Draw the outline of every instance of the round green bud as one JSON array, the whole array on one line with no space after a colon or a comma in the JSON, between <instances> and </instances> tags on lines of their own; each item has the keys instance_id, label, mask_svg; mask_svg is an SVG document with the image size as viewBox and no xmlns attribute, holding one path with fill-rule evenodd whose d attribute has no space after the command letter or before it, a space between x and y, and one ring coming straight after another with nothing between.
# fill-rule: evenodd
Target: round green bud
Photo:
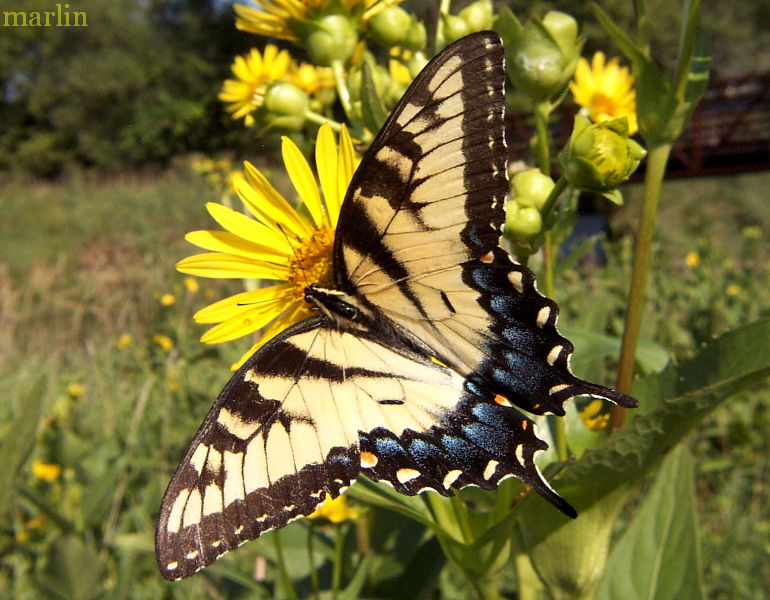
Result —
<instances>
[{"instance_id":1,"label":"round green bud","mask_svg":"<svg viewBox=\"0 0 770 600\"><path fill-rule=\"evenodd\" d=\"M387 47L392 47L401 44L405 38L412 23L412 19L408 13L400 7L391 5L385 8L375 15L369 20L370 32L373 38L379 43Z\"/></svg>"},{"instance_id":2,"label":"round green bud","mask_svg":"<svg viewBox=\"0 0 770 600\"><path fill-rule=\"evenodd\" d=\"M329 66L336 61L346 61L352 56L358 42L358 38L355 28L348 18L342 15L331 14L322 17L316 22L317 28L308 35L304 41L305 47L313 63L319 66Z\"/></svg>"},{"instance_id":3,"label":"round green bud","mask_svg":"<svg viewBox=\"0 0 770 600\"><path fill-rule=\"evenodd\" d=\"M577 46L578 30L578 25L576 20L571 16L565 13L558 11L550 11L543 17L543 24L548 32L557 42L563 53L570 54L575 51Z\"/></svg>"},{"instance_id":4,"label":"round green bud","mask_svg":"<svg viewBox=\"0 0 770 600\"><path fill-rule=\"evenodd\" d=\"M467 23L460 17L452 15L443 15L444 25L444 31L447 42L452 43L467 35L471 32Z\"/></svg>"},{"instance_id":5,"label":"round green bud","mask_svg":"<svg viewBox=\"0 0 770 600\"><path fill-rule=\"evenodd\" d=\"M525 197L531 199L540 211L555 185L552 179L544 174L538 169L532 168L514 175L511 182L514 193L513 198Z\"/></svg>"},{"instance_id":6,"label":"round green bud","mask_svg":"<svg viewBox=\"0 0 770 600\"><path fill-rule=\"evenodd\" d=\"M628 136L628 122L624 117L593 124L584 116L578 115L575 120L575 125L569 142L560 155L565 178L576 188L602 193L611 191L629 178L646 154L646 150Z\"/></svg>"},{"instance_id":7,"label":"round green bud","mask_svg":"<svg viewBox=\"0 0 770 600\"><path fill-rule=\"evenodd\" d=\"M262 110L261 120L268 126L286 131L298 131L303 128L309 104L308 94L290 82L277 82L269 87L265 94Z\"/></svg>"},{"instance_id":8,"label":"round green bud","mask_svg":"<svg viewBox=\"0 0 770 600\"><path fill-rule=\"evenodd\" d=\"M413 18L403 40L403 46L408 49L417 52L424 49L427 42L427 35L425 25L415 18Z\"/></svg>"},{"instance_id":9,"label":"round green bud","mask_svg":"<svg viewBox=\"0 0 770 600\"><path fill-rule=\"evenodd\" d=\"M543 222L540 212L532 199L526 198L518 198L508 204L505 227L507 236L515 240L520 240L525 242L530 241L537 237L542 232Z\"/></svg>"},{"instance_id":10,"label":"round green bud","mask_svg":"<svg viewBox=\"0 0 770 600\"><path fill-rule=\"evenodd\" d=\"M459 16L468 26L469 32L476 32L493 28L494 21L493 8L491 0L477 0L459 12Z\"/></svg>"}]
</instances>

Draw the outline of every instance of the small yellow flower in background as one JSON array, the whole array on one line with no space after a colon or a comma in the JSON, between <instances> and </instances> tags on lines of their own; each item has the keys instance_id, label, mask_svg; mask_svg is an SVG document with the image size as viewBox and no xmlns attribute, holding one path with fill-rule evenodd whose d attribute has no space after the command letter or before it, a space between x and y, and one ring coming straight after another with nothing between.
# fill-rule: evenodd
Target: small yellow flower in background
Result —
<instances>
[{"instance_id":1,"label":"small yellow flower in background","mask_svg":"<svg viewBox=\"0 0 770 600\"><path fill-rule=\"evenodd\" d=\"M131 345L133 341L131 334L127 333L123 333L118 341L118 349L124 349Z\"/></svg>"},{"instance_id":2,"label":"small yellow flower in background","mask_svg":"<svg viewBox=\"0 0 770 600\"><path fill-rule=\"evenodd\" d=\"M184 278L183 282L185 287L189 293L194 294L199 291L199 285L198 281L194 278L189 276Z\"/></svg>"},{"instance_id":3,"label":"small yellow flower in background","mask_svg":"<svg viewBox=\"0 0 770 600\"><path fill-rule=\"evenodd\" d=\"M155 334L152 339L154 343L161 347L165 352L169 352L174 346L173 340L169 337L165 335L159 334Z\"/></svg>"},{"instance_id":4,"label":"small yellow flower in background","mask_svg":"<svg viewBox=\"0 0 770 600\"><path fill-rule=\"evenodd\" d=\"M597 122L623 117L628 120L629 134L632 135L638 131L638 125L636 111L636 97L634 87L634 79L627 67L621 67L616 57L607 62L603 52L596 52L589 66L587 59L581 57L578 62L574 78L570 85L570 89L577 104L583 107L592 121Z\"/></svg>"},{"instance_id":5,"label":"small yellow flower in background","mask_svg":"<svg viewBox=\"0 0 770 600\"><path fill-rule=\"evenodd\" d=\"M232 72L238 78L225 80L222 90L217 98L230 105L226 107L234 120L245 118L247 127L253 123L252 113L263 103L266 84L275 81L285 78L291 66L291 58L288 50L279 50L275 45L269 44L264 48L264 55L256 49L252 49L248 54L236 57L231 68Z\"/></svg>"},{"instance_id":6,"label":"small yellow flower in background","mask_svg":"<svg viewBox=\"0 0 770 600\"><path fill-rule=\"evenodd\" d=\"M729 284L726 288L725 292L727 296L733 297L739 295L741 291L741 287L736 284Z\"/></svg>"},{"instance_id":7,"label":"small yellow flower in background","mask_svg":"<svg viewBox=\"0 0 770 600\"><path fill-rule=\"evenodd\" d=\"M396 46L390 49L389 70L389 74L393 80L403 85L409 85L413 78L408 66L406 62L412 58L413 54L410 50Z\"/></svg>"},{"instance_id":8,"label":"small yellow flower in background","mask_svg":"<svg viewBox=\"0 0 770 600\"><path fill-rule=\"evenodd\" d=\"M52 482L58 478L61 474L61 466L55 464L45 463L37 459L32 463L32 471L34 476L39 479L46 482Z\"/></svg>"},{"instance_id":9,"label":"small yellow flower in background","mask_svg":"<svg viewBox=\"0 0 770 600\"><path fill-rule=\"evenodd\" d=\"M310 95L314 95L326 90L330 90L335 89L335 83L332 69L328 67L318 67L308 63L301 63L292 71L291 81L301 89Z\"/></svg>"},{"instance_id":10,"label":"small yellow flower in background","mask_svg":"<svg viewBox=\"0 0 770 600\"><path fill-rule=\"evenodd\" d=\"M85 385L78 383L70 383L67 387L67 391L68 395L72 398L78 398L82 396L85 390Z\"/></svg>"},{"instance_id":11,"label":"small yellow flower in background","mask_svg":"<svg viewBox=\"0 0 770 600\"><path fill-rule=\"evenodd\" d=\"M160 298L160 302L162 306L166 307L174 305L176 303L176 299L175 295L170 293L165 293Z\"/></svg>"},{"instance_id":12,"label":"small yellow flower in background","mask_svg":"<svg viewBox=\"0 0 770 600\"><path fill-rule=\"evenodd\" d=\"M47 520L47 516L41 514L28 521L25 526L27 530L32 530L37 529L41 527Z\"/></svg>"},{"instance_id":13,"label":"small yellow flower in background","mask_svg":"<svg viewBox=\"0 0 770 600\"><path fill-rule=\"evenodd\" d=\"M358 510L348 504L344 494L332 499L330 495L326 493L326 500L317 510L307 517L311 519L323 519L331 522L335 524L350 520L355 520L360 516Z\"/></svg>"},{"instance_id":14,"label":"small yellow flower in background","mask_svg":"<svg viewBox=\"0 0 770 600\"><path fill-rule=\"evenodd\" d=\"M324 13L329 6L337 4L337 0L253 0L257 8L238 4L233 5L236 13L236 28L250 33L297 42L298 37L291 27L291 21L296 19L305 21ZM389 5L399 4L402 0L342 0L341 4L349 11L362 5L364 9L363 18L364 22Z\"/></svg>"},{"instance_id":15,"label":"small yellow flower in background","mask_svg":"<svg viewBox=\"0 0 770 600\"><path fill-rule=\"evenodd\" d=\"M597 399L588 403L579 414L584 423L589 430L597 432L603 431L608 426L610 414L603 411L604 404L602 400Z\"/></svg>"},{"instance_id":16,"label":"small yellow flower in background","mask_svg":"<svg viewBox=\"0 0 770 600\"><path fill-rule=\"evenodd\" d=\"M226 231L194 231L186 236L187 241L212 252L190 256L177 264L177 269L186 274L215 278L256 278L283 282L232 296L202 309L193 316L198 323L216 324L200 338L205 343L219 343L249 335L270 324L260 339L233 368L240 366L259 346L290 325L312 315L303 297L308 282L316 282L325 287L332 286L332 248L339 211L354 170L354 150L348 131L343 126L338 147L330 126L324 124L318 131L315 157L322 198L312 170L296 145L289 138L283 137L283 159L290 178L298 195L311 217L310 221L299 214L253 165L245 163L245 178L235 182L238 194L252 218L219 204L210 203L206 206L210 214Z\"/></svg>"},{"instance_id":17,"label":"small yellow flower in background","mask_svg":"<svg viewBox=\"0 0 770 600\"><path fill-rule=\"evenodd\" d=\"M699 254L695 251L691 251L686 255L685 260L685 264L690 268L694 268L698 266L701 262L701 258Z\"/></svg>"}]
</instances>

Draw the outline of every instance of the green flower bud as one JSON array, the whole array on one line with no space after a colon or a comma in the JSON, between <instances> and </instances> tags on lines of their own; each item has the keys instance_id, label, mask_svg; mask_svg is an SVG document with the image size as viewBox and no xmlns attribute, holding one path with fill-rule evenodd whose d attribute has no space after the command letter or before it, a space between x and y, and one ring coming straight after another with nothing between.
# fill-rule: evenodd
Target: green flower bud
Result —
<instances>
[{"instance_id":1,"label":"green flower bud","mask_svg":"<svg viewBox=\"0 0 770 600\"><path fill-rule=\"evenodd\" d=\"M403 47L416 52L424 50L427 40L427 35L425 27L423 23L413 17L411 21L408 29L403 39Z\"/></svg>"},{"instance_id":2,"label":"green flower bud","mask_svg":"<svg viewBox=\"0 0 770 600\"><path fill-rule=\"evenodd\" d=\"M467 23L463 19L458 16L450 15L442 15L444 26L444 31L447 43L452 43L467 35L471 32Z\"/></svg>"},{"instance_id":3,"label":"green flower bud","mask_svg":"<svg viewBox=\"0 0 770 600\"><path fill-rule=\"evenodd\" d=\"M491 0L477 0L459 12L459 17L468 24L469 32L474 32L486 30L492 28L494 23L493 8Z\"/></svg>"},{"instance_id":4,"label":"green flower bud","mask_svg":"<svg viewBox=\"0 0 770 600\"><path fill-rule=\"evenodd\" d=\"M542 217L534 201L528 198L518 198L509 202L506 213L506 217L505 232L507 237L517 242L528 242L534 240L542 231L543 224Z\"/></svg>"},{"instance_id":5,"label":"green flower bud","mask_svg":"<svg viewBox=\"0 0 770 600\"><path fill-rule=\"evenodd\" d=\"M513 17L513 29L509 32L506 47L509 75L515 86L536 101L548 100L557 96L566 88L575 71L584 40L577 35L577 24L572 17L564 13L550 11L542 20L532 19L523 26Z\"/></svg>"},{"instance_id":6,"label":"green flower bud","mask_svg":"<svg viewBox=\"0 0 770 600\"><path fill-rule=\"evenodd\" d=\"M554 187L555 184L551 178L545 175L538 169L533 168L519 173L513 176L511 183L513 190L512 197L516 200L523 198L530 199L539 210L542 208Z\"/></svg>"},{"instance_id":7,"label":"green flower bud","mask_svg":"<svg viewBox=\"0 0 770 600\"><path fill-rule=\"evenodd\" d=\"M629 137L626 117L593 124L586 116L578 115L575 120L575 125L568 144L561 153L560 160L565 178L576 188L605 194L611 191L629 178L646 154L646 150Z\"/></svg>"},{"instance_id":8,"label":"green flower bud","mask_svg":"<svg viewBox=\"0 0 770 600\"><path fill-rule=\"evenodd\" d=\"M371 35L377 42L387 47L392 47L402 44L412 23L412 19L408 13L400 7L391 5L385 8L375 15L369 21Z\"/></svg>"},{"instance_id":9,"label":"green flower bud","mask_svg":"<svg viewBox=\"0 0 770 600\"><path fill-rule=\"evenodd\" d=\"M329 66L335 61L346 61L352 56L358 42L358 38L354 26L346 16L335 14L331 14L322 17L315 22L316 28L311 31L304 40L304 45L313 63L319 66Z\"/></svg>"},{"instance_id":10,"label":"green flower bud","mask_svg":"<svg viewBox=\"0 0 770 600\"><path fill-rule=\"evenodd\" d=\"M265 94L264 103L261 109L261 121L268 127L288 131L299 131L303 128L309 104L308 94L290 82L277 82L269 87Z\"/></svg>"}]
</instances>

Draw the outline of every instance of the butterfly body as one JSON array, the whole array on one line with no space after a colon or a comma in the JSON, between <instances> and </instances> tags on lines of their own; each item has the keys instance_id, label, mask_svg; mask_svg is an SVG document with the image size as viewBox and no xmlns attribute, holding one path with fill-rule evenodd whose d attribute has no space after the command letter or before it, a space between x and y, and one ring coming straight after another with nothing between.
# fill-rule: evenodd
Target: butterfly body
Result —
<instances>
[{"instance_id":1,"label":"butterfly body","mask_svg":"<svg viewBox=\"0 0 770 600\"><path fill-rule=\"evenodd\" d=\"M534 422L519 409L535 414L564 414L564 402L575 395L593 395L628 407L636 404L630 397L575 377L568 367L573 347L556 329L558 307L537 292L533 274L498 245L508 184L503 119L505 78L502 43L495 33L485 32L466 37L432 60L408 90L365 155L349 187L337 225L333 255L335 290L308 284L304 298L318 314L291 327L269 341L232 376L194 438L164 497L155 538L160 570L167 579L184 578L244 542L316 509L328 494L335 498L362 473L409 495L431 490L446 496L469 484L491 489L508 477L519 477L560 510L573 517L576 511L548 485L533 458L548 445L537 437Z\"/></svg>"}]
</instances>

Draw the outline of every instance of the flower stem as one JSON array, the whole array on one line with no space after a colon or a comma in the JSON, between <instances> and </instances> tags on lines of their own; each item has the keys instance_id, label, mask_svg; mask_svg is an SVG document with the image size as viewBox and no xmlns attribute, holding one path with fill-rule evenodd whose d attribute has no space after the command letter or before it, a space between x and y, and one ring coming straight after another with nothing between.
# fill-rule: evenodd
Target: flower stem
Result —
<instances>
[{"instance_id":1,"label":"flower stem","mask_svg":"<svg viewBox=\"0 0 770 600\"><path fill-rule=\"evenodd\" d=\"M313 123L320 125L325 124L329 124L329 125L335 133L340 133L342 126L342 124L336 121L318 113L310 110L307 110L304 115L306 120Z\"/></svg>"},{"instance_id":2,"label":"flower stem","mask_svg":"<svg viewBox=\"0 0 770 600\"><path fill-rule=\"evenodd\" d=\"M550 176L551 167L550 150L549 148L550 144L549 118L552 107L550 101L544 101L536 104L534 110L535 121L536 125L535 150L538 167L544 174Z\"/></svg>"},{"instance_id":3,"label":"flower stem","mask_svg":"<svg viewBox=\"0 0 770 600\"><path fill-rule=\"evenodd\" d=\"M313 553L313 546L314 526L310 523L307 528L307 547L309 563L309 568L312 591L312 596L314 600L318 600L320 591L320 585L318 573L315 563Z\"/></svg>"},{"instance_id":4,"label":"flower stem","mask_svg":"<svg viewBox=\"0 0 770 600\"><path fill-rule=\"evenodd\" d=\"M272 537L275 550L277 564L279 571L279 575L281 583L287 598L290 600L298 600L298 597L287 571L282 549L282 545L280 537L281 533L278 531L274 531Z\"/></svg>"},{"instance_id":5,"label":"flower stem","mask_svg":"<svg viewBox=\"0 0 770 600\"><path fill-rule=\"evenodd\" d=\"M697 30L697 25L700 6L700 0L687 0L683 12L683 16L682 27L680 35L680 43L674 92L677 99L681 102L684 100L686 88L689 80Z\"/></svg>"},{"instance_id":6,"label":"flower stem","mask_svg":"<svg viewBox=\"0 0 770 600\"><path fill-rule=\"evenodd\" d=\"M344 537L341 525L335 525L335 537L334 560L332 579L332 600L336 599L340 590L343 561Z\"/></svg>"},{"instance_id":7,"label":"flower stem","mask_svg":"<svg viewBox=\"0 0 770 600\"><path fill-rule=\"evenodd\" d=\"M353 122L352 113L352 107L349 89L348 90L343 61L338 60L333 60L331 66L338 95L346 115L349 121Z\"/></svg>"},{"instance_id":8,"label":"flower stem","mask_svg":"<svg viewBox=\"0 0 770 600\"><path fill-rule=\"evenodd\" d=\"M662 183L671 149L671 144L663 143L650 148L644 185L644 197L640 222L635 248L631 285L622 341L616 388L620 392L629 393L634 369L635 354L640 333L653 239ZM609 432L619 429L624 425L626 409L614 405L611 412Z\"/></svg>"}]
</instances>

